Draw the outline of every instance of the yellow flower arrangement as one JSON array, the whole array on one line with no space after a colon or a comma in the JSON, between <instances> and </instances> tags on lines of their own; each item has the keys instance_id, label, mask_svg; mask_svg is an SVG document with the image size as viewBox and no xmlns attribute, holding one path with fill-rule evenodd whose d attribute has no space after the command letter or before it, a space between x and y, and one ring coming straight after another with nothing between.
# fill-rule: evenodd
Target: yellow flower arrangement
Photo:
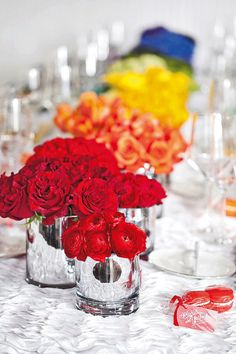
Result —
<instances>
[{"instance_id":1,"label":"yellow flower arrangement","mask_svg":"<svg viewBox=\"0 0 236 354\"><path fill-rule=\"evenodd\" d=\"M144 112L149 112L155 115L161 125L170 128L178 128L188 119L189 115L187 108L187 102L189 95L189 90L191 83L191 78L182 72L172 72L162 67L151 67L142 72L126 71L128 72L115 72L109 73L104 76L104 81L111 86L122 99L129 107L138 109Z\"/></svg>"}]
</instances>

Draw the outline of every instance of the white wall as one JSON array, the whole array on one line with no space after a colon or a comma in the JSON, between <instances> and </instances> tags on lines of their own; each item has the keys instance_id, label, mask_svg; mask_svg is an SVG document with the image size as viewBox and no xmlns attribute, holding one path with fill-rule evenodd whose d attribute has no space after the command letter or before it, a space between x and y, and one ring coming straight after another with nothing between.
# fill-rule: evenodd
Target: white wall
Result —
<instances>
[{"instance_id":1,"label":"white wall","mask_svg":"<svg viewBox=\"0 0 236 354\"><path fill-rule=\"evenodd\" d=\"M125 21L127 33L127 45L135 43L138 34L144 27L160 24L168 26L172 29L182 31L197 38L200 44L204 42L209 46L211 30L216 20L231 26L236 12L236 0L231 0L0 0L0 84L10 81L18 81L22 79L30 66L47 60L53 55L53 51L58 45L66 44L71 48L75 47L77 35L81 32L104 25L108 25L118 19Z\"/></svg>"}]
</instances>

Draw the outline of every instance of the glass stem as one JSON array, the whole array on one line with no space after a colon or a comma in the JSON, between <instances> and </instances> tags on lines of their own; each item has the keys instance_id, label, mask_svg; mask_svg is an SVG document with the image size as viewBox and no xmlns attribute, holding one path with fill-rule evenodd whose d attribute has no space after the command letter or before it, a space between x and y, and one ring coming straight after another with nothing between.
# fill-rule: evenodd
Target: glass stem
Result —
<instances>
[{"instance_id":1,"label":"glass stem","mask_svg":"<svg viewBox=\"0 0 236 354\"><path fill-rule=\"evenodd\" d=\"M225 201L226 196L226 192L224 188L220 188L220 193L219 212L218 217L217 230L216 237L218 241L223 241L223 239L225 236L225 224L226 206L226 199Z\"/></svg>"},{"instance_id":2,"label":"glass stem","mask_svg":"<svg viewBox=\"0 0 236 354\"><path fill-rule=\"evenodd\" d=\"M214 181L213 181L209 179L207 185L207 202L206 211L206 215L208 219L208 224L209 232L211 228L212 230L213 225L212 221L213 207L214 209L213 202L213 193Z\"/></svg>"},{"instance_id":3,"label":"glass stem","mask_svg":"<svg viewBox=\"0 0 236 354\"><path fill-rule=\"evenodd\" d=\"M218 242L224 237L225 223L225 190L222 188L220 188L220 198L218 198L214 202L214 188L215 184L214 181L209 180L208 182L207 189L207 204L206 215L208 220L207 227L207 232L211 233L214 239ZM217 208L218 212L217 214L216 210Z\"/></svg>"}]
</instances>

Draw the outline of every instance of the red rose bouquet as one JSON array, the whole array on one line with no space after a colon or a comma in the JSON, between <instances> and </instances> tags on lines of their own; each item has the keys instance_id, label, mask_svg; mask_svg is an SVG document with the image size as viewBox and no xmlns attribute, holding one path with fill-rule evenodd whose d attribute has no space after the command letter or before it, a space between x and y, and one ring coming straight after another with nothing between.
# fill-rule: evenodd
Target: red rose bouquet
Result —
<instances>
[{"instance_id":1,"label":"red rose bouquet","mask_svg":"<svg viewBox=\"0 0 236 354\"><path fill-rule=\"evenodd\" d=\"M114 176L111 181L111 184L117 196L118 200L119 208L146 208L151 206L156 205L162 204L162 199L166 198L166 193L164 189L160 183L154 179L149 179L148 177L141 175L135 175L132 173L121 173Z\"/></svg>"},{"instance_id":2,"label":"red rose bouquet","mask_svg":"<svg viewBox=\"0 0 236 354\"><path fill-rule=\"evenodd\" d=\"M36 147L34 155L30 157L25 166L16 174L9 176L3 174L0 178L0 216L13 218L17 220L26 219L38 219L47 225L53 224L56 218L68 215L78 215L80 220L97 213L115 213L118 208L147 207L160 203L165 196L165 191L159 183L146 177L130 173L124 174L120 172L113 154L103 144L81 138L57 138Z\"/></svg>"},{"instance_id":3,"label":"red rose bouquet","mask_svg":"<svg viewBox=\"0 0 236 354\"><path fill-rule=\"evenodd\" d=\"M120 257L131 259L145 250L146 246L146 233L135 225L126 222L123 213L112 213L107 212L105 213L98 213L91 215L84 219L78 221L69 227L64 233L62 237L63 246L66 254L69 258L76 258L81 261L85 261L87 257L89 257L97 261L104 262L106 258L111 256L112 252L113 253Z\"/></svg>"}]
</instances>

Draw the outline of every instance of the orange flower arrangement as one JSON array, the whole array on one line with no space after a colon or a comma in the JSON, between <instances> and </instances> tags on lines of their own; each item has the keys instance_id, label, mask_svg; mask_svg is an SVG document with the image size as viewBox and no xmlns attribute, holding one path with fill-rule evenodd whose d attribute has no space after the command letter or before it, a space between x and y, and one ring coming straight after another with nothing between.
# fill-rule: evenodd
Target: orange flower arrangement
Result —
<instances>
[{"instance_id":1,"label":"orange flower arrangement","mask_svg":"<svg viewBox=\"0 0 236 354\"><path fill-rule=\"evenodd\" d=\"M81 95L79 103L74 109L67 104L59 104L54 120L57 126L63 131L68 132L77 137L84 137L88 139L96 139L96 141L105 143L107 147L113 151L117 159L120 168L133 172L144 166L145 163L149 163L155 170L156 174L166 173L170 173L173 168L173 165L181 160L180 154L186 149L187 145L179 130L162 127L156 118L150 113L143 113L124 104L120 98L114 98L105 96L99 96L92 92L87 92Z\"/></svg>"}]
</instances>

